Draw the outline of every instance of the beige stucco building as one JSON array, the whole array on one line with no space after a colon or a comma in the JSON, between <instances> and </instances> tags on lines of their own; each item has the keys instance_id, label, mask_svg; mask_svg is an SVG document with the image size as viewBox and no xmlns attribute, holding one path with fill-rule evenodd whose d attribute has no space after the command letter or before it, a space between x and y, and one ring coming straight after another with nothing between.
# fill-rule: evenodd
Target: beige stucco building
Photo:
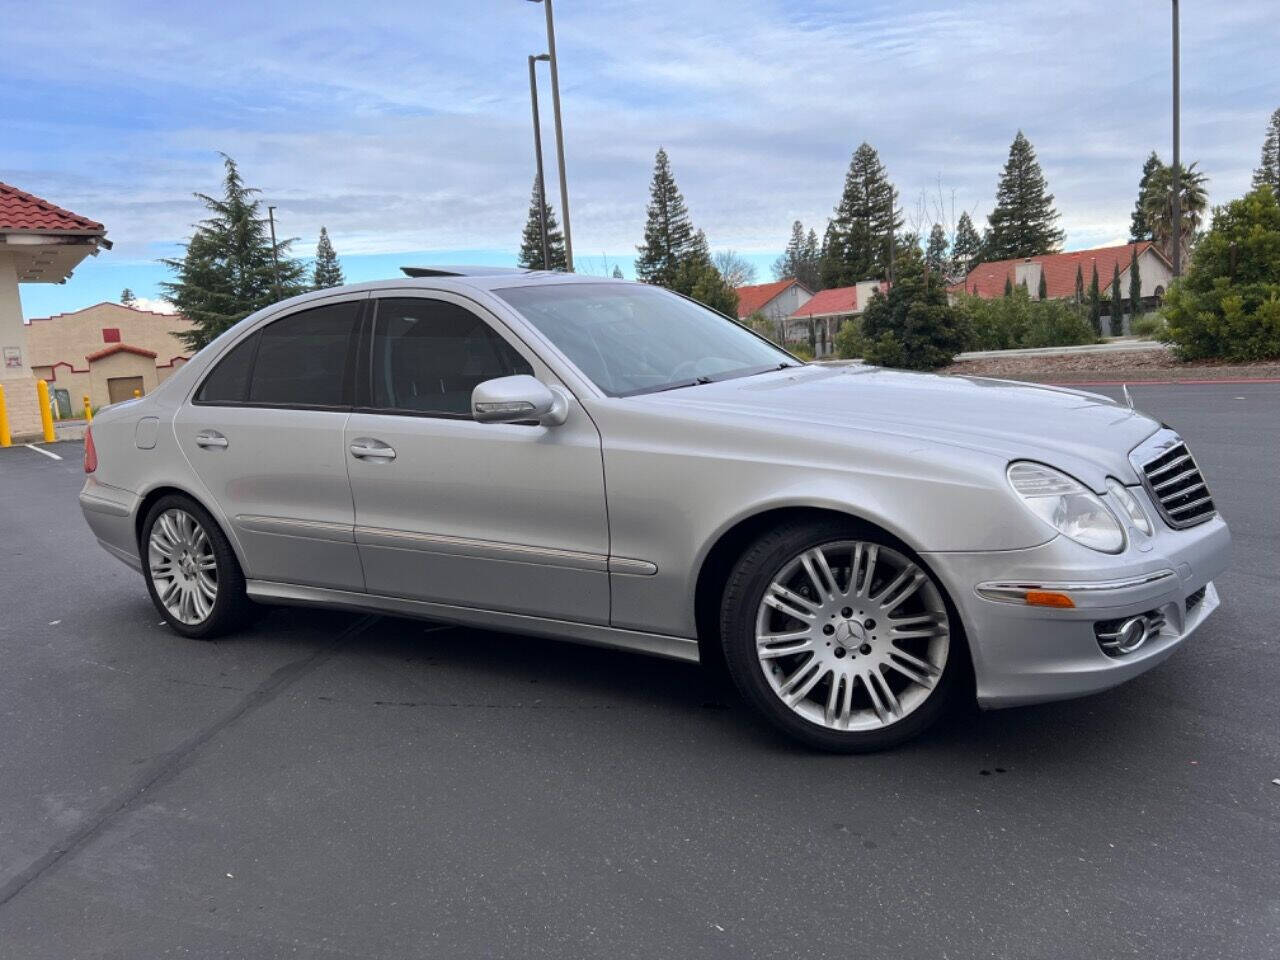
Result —
<instances>
[{"instance_id":1,"label":"beige stucco building","mask_svg":"<svg viewBox=\"0 0 1280 960\"><path fill-rule=\"evenodd\" d=\"M40 435L40 413L28 342L28 328L23 319L19 285L25 283L64 283L84 258L110 246L104 226L0 181L0 385L3 389L10 429L15 440Z\"/></svg>"},{"instance_id":2,"label":"beige stucco building","mask_svg":"<svg viewBox=\"0 0 1280 960\"><path fill-rule=\"evenodd\" d=\"M193 352L177 336L191 326L182 316L140 310L107 301L81 310L45 318L33 318L27 325L28 352L33 375L48 382L51 395L56 396L63 410L78 416L82 409L82 397L87 394L94 408L127 399L137 391L145 396L183 364Z\"/></svg>"}]
</instances>

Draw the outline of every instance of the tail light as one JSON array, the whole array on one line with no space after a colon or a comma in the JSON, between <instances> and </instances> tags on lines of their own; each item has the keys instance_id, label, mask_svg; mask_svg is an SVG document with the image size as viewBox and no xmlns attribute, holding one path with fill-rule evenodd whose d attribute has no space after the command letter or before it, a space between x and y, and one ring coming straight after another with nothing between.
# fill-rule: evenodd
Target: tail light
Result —
<instances>
[{"instance_id":1,"label":"tail light","mask_svg":"<svg viewBox=\"0 0 1280 960\"><path fill-rule=\"evenodd\" d=\"M84 473L90 474L95 472L98 465L97 456L92 434L92 429L90 426L86 431L84 439Z\"/></svg>"}]
</instances>

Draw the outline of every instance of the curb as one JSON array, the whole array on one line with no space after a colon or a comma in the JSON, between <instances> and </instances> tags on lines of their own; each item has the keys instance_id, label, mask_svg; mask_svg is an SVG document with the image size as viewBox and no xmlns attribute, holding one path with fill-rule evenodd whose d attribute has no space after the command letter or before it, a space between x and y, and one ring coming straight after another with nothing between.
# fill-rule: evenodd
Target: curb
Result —
<instances>
[{"instance_id":1,"label":"curb","mask_svg":"<svg viewBox=\"0 0 1280 960\"><path fill-rule=\"evenodd\" d=\"M1152 380L1131 379L1127 380L1105 380L1062 382L1058 381L1038 381L1047 385L1067 387L1078 386L1119 386L1126 385L1130 387L1149 385L1172 385L1259 384L1280 383L1280 377L1265 377L1259 378L1186 379Z\"/></svg>"}]
</instances>

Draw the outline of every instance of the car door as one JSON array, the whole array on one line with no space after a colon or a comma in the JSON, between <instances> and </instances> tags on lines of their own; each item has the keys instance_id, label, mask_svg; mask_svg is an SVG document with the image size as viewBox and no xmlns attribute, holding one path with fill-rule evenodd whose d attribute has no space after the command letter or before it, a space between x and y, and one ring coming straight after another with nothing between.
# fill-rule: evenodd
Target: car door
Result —
<instances>
[{"instance_id":1,"label":"car door","mask_svg":"<svg viewBox=\"0 0 1280 960\"><path fill-rule=\"evenodd\" d=\"M602 624L609 618L608 543L600 437L590 418L573 398L565 424L477 423L470 414L471 391L484 380L520 373L532 373L550 386L563 385L497 318L465 298L442 292L424 296L376 297L367 360L360 360L359 406L347 422L348 467L355 507L356 538L370 593L469 607Z\"/></svg>"},{"instance_id":2,"label":"car door","mask_svg":"<svg viewBox=\"0 0 1280 960\"><path fill-rule=\"evenodd\" d=\"M242 339L222 357L175 416L174 428L182 451L226 517L243 552L246 578L363 591L364 583L354 536L354 516L342 431L351 409L354 385L354 356L359 340L361 312L367 293L341 296L270 322Z\"/></svg>"}]
</instances>

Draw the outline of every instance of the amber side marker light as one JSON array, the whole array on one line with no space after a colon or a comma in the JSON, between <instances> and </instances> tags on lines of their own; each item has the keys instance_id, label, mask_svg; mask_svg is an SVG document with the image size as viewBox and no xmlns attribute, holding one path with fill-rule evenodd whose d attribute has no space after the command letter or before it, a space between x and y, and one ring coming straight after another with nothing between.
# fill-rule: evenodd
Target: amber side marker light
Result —
<instances>
[{"instance_id":1,"label":"amber side marker light","mask_svg":"<svg viewBox=\"0 0 1280 960\"><path fill-rule=\"evenodd\" d=\"M1074 608L1075 604L1070 596L1064 593L1038 590L1028 590L1025 595L1025 604L1030 605L1057 608Z\"/></svg>"}]
</instances>

